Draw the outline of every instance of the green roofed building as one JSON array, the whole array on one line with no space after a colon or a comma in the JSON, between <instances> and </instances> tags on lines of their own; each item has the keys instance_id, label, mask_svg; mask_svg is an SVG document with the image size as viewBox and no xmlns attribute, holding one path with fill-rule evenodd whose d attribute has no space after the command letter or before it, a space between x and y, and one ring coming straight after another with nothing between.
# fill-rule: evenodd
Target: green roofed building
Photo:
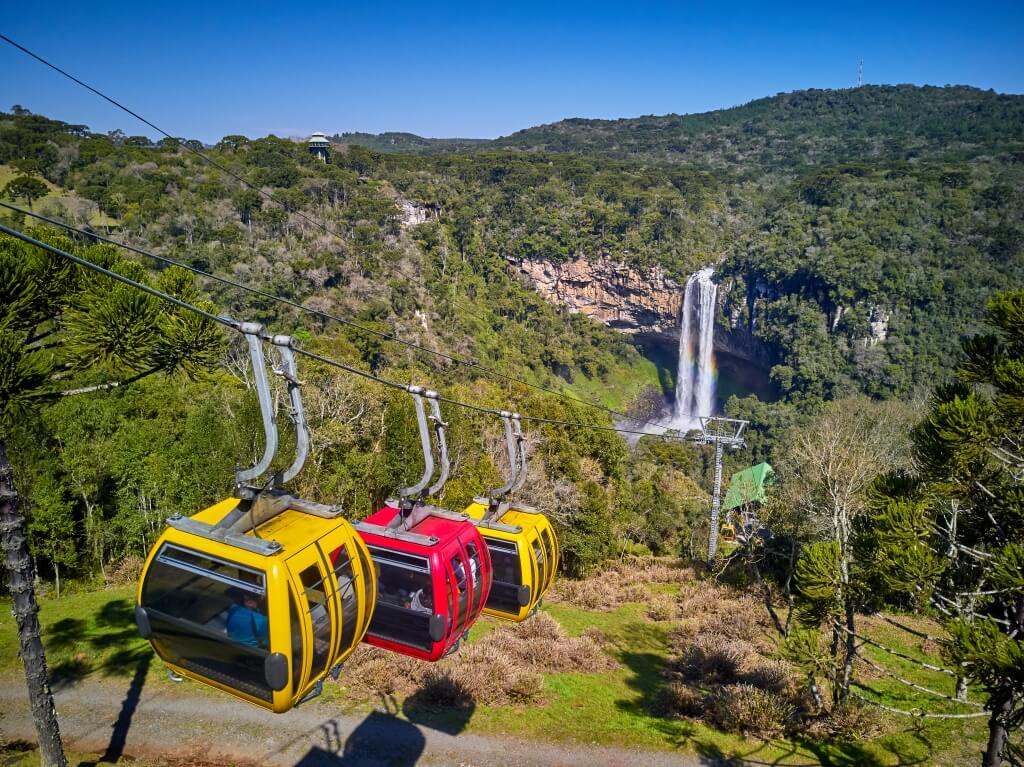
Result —
<instances>
[{"instance_id":1,"label":"green roofed building","mask_svg":"<svg viewBox=\"0 0 1024 767\"><path fill-rule=\"evenodd\" d=\"M728 512L752 504L763 504L767 502L766 488L774 483L775 477L772 467L767 463L761 463L754 466L735 473L731 477L730 483L723 506L723 511Z\"/></svg>"}]
</instances>

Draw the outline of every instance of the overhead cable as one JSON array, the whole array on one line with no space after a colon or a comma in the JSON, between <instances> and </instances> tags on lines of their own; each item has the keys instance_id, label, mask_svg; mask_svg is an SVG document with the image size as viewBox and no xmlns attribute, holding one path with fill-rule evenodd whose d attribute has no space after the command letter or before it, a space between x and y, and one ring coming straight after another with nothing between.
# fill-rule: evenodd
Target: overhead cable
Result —
<instances>
[{"instance_id":1,"label":"overhead cable","mask_svg":"<svg viewBox=\"0 0 1024 767\"><path fill-rule=\"evenodd\" d=\"M0 231L53 254L64 258L82 267L96 272L214 322L234 330L239 330L240 323L232 318L214 314L194 305L37 239L23 232L0 224ZM641 436L650 436L667 440L686 441L686 437L679 434L651 434L647 432L584 422L553 419L536 416L521 415L521 420L558 426ZM410 386L383 377L349 364L297 347L294 352L310 359L399 390L410 391ZM442 396L439 400L457 407L491 415L500 416L504 411Z\"/></svg>"},{"instance_id":2,"label":"overhead cable","mask_svg":"<svg viewBox=\"0 0 1024 767\"><path fill-rule=\"evenodd\" d=\"M342 239L340 235L321 221L289 206L285 201L280 200L231 170L194 146L169 133L127 106L5 35L0 32L0 38L22 52L75 83L83 87L136 119L228 175L246 187L335 238ZM529 383L473 363L402 340L392 335L361 328L367 332L371 332L410 347L476 368L490 375L499 377L507 381L521 384L600 410L616 417L661 429L668 428L666 424L644 420L639 420L595 402L539 385ZM320 316L351 325L355 324L317 311ZM278 300L286 300L252 289L259 294ZM307 311L315 311L299 306ZM113 242L124 247L130 247Z\"/></svg>"},{"instance_id":3,"label":"overhead cable","mask_svg":"<svg viewBox=\"0 0 1024 767\"><path fill-rule=\"evenodd\" d=\"M371 328L343 317L305 306L300 303L206 271L181 261L154 253L141 248L68 223L0 200L0 206L80 235L121 248L166 265L180 267L192 273L240 290L287 305L318 318L335 322L399 344L420 352L436 356L456 364L475 369L483 374L550 394L554 396L598 409L610 415L629 421L665 430L669 428L665 423L634 419L625 414L597 403L539 384L533 383L454 355L447 354L401 338L393 334ZM647 431L626 432L647 434Z\"/></svg>"}]
</instances>

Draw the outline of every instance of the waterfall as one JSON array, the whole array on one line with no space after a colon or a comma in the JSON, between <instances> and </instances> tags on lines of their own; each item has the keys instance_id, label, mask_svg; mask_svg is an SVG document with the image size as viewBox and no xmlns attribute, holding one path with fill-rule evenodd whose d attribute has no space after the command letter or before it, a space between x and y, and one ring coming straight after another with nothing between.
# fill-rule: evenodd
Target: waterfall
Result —
<instances>
[{"instance_id":1,"label":"waterfall","mask_svg":"<svg viewBox=\"0 0 1024 767\"><path fill-rule=\"evenodd\" d=\"M682 429L699 428L700 424L699 417L712 415L716 371L714 365L713 340L717 287L712 281L713 268L707 267L691 275L686 284L683 303L673 424L674 428Z\"/></svg>"}]
</instances>

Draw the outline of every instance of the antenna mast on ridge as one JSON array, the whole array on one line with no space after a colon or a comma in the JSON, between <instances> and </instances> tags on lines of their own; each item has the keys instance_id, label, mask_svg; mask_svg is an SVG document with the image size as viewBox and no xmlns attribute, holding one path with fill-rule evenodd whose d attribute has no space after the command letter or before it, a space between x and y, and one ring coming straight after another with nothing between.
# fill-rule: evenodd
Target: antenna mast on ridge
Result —
<instances>
[{"instance_id":1,"label":"antenna mast on ridge","mask_svg":"<svg viewBox=\"0 0 1024 767\"><path fill-rule=\"evenodd\" d=\"M863 86L863 58L859 62L858 68L857 87L859 88Z\"/></svg>"}]
</instances>

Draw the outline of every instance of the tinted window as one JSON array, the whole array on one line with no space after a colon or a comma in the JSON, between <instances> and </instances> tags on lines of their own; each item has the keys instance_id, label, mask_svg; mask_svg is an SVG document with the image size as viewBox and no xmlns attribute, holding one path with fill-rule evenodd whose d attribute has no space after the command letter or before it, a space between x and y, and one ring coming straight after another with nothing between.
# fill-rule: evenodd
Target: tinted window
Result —
<instances>
[{"instance_id":1,"label":"tinted window","mask_svg":"<svg viewBox=\"0 0 1024 767\"><path fill-rule=\"evenodd\" d=\"M543 528L541 530L542 538L547 556L548 569L547 576L549 578L554 575L553 571L556 565L556 553L554 544L548 530Z\"/></svg>"},{"instance_id":2,"label":"tinted window","mask_svg":"<svg viewBox=\"0 0 1024 767\"><path fill-rule=\"evenodd\" d=\"M407 555L392 557L393 553L376 548L370 548L377 575L377 600L368 633L373 636L424 649L430 649L433 643L429 636L429 621L434 611L433 600L434 594L429 565L426 558Z\"/></svg>"},{"instance_id":3,"label":"tinted window","mask_svg":"<svg viewBox=\"0 0 1024 767\"><path fill-rule=\"evenodd\" d=\"M144 581L141 603L149 614L154 648L161 657L192 672L266 701L272 700L272 692L266 684L264 670L269 624L264 602L265 574L224 560L216 559L166 543L151 564ZM229 635L229 617L235 636Z\"/></svg>"},{"instance_id":4,"label":"tinted window","mask_svg":"<svg viewBox=\"0 0 1024 767\"><path fill-rule=\"evenodd\" d=\"M339 595L342 607L342 624L340 636L340 649L345 650L353 645L356 631L356 624L358 613L358 604L356 595L352 562L344 547L338 547L331 555L332 564L338 581Z\"/></svg>"},{"instance_id":5,"label":"tinted window","mask_svg":"<svg viewBox=\"0 0 1024 767\"><path fill-rule=\"evenodd\" d=\"M328 602L327 590L324 583L321 569L315 564L308 567L299 574L306 600L313 631L313 656L311 673L311 679L324 671L331 652L331 619Z\"/></svg>"},{"instance_id":6,"label":"tinted window","mask_svg":"<svg viewBox=\"0 0 1024 767\"><path fill-rule=\"evenodd\" d=\"M461 554L457 553L450 558L451 569L456 581L458 593L457 611L455 633L460 634L465 630L467 622L468 610L467 573Z\"/></svg>"},{"instance_id":7,"label":"tinted window","mask_svg":"<svg viewBox=\"0 0 1024 767\"><path fill-rule=\"evenodd\" d=\"M303 631L294 595L289 590L289 608L291 632L292 656L293 695L298 693L302 674L303 654Z\"/></svg>"},{"instance_id":8,"label":"tinted window","mask_svg":"<svg viewBox=\"0 0 1024 767\"><path fill-rule=\"evenodd\" d=\"M547 582L547 565L544 554L539 539L534 538L531 542L534 557L537 564L539 576L537 586L539 587Z\"/></svg>"},{"instance_id":9,"label":"tinted window","mask_svg":"<svg viewBox=\"0 0 1024 767\"><path fill-rule=\"evenodd\" d=\"M481 601L483 593L482 586L482 566L479 552L475 543L470 542L466 544L466 551L469 567L473 591L472 604L472 613L476 614L481 606Z\"/></svg>"},{"instance_id":10,"label":"tinted window","mask_svg":"<svg viewBox=\"0 0 1024 767\"><path fill-rule=\"evenodd\" d=\"M486 604L488 608L510 613L518 613L520 609L518 598L518 588L522 581L522 575L518 549L515 542L486 537L483 537L490 554L493 571L493 580L490 593Z\"/></svg>"}]
</instances>

